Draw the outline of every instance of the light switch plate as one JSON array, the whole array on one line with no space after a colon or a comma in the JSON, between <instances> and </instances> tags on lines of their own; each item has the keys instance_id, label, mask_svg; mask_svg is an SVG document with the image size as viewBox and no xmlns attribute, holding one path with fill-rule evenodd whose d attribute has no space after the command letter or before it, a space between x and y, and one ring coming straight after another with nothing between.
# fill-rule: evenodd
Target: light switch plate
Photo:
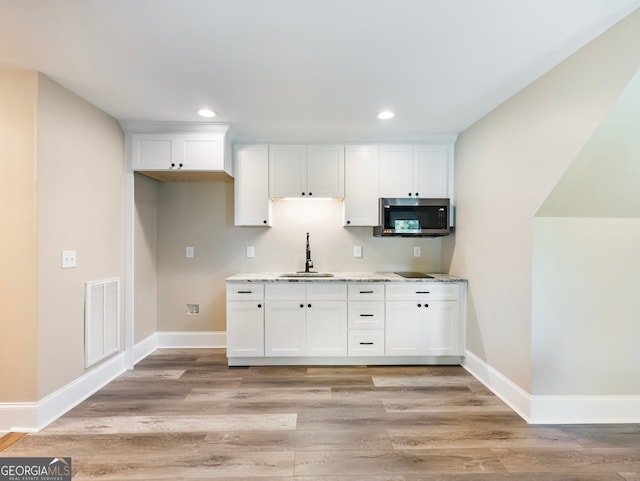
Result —
<instances>
[{"instance_id":1,"label":"light switch plate","mask_svg":"<svg viewBox=\"0 0 640 481\"><path fill-rule=\"evenodd\" d=\"M186 249L186 258L193 258L194 256L194 247L192 246L187 246Z\"/></svg>"},{"instance_id":2,"label":"light switch plate","mask_svg":"<svg viewBox=\"0 0 640 481\"><path fill-rule=\"evenodd\" d=\"M363 257L362 256L362 246L354 246L353 249L353 253L354 257L359 258Z\"/></svg>"},{"instance_id":3,"label":"light switch plate","mask_svg":"<svg viewBox=\"0 0 640 481\"><path fill-rule=\"evenodd\" d=\"M413 253L414 257L420 257L421 255L421 247L419 246L414 246L413 249Z\"/></svg>"},{"instance_id":4,"label":"light switch plate","mask_svg":"<svg viewBox=\"0 0 640 481\"><path fill-rule=\"evenodd\" d=\"M254 246L247 246L246 249L246 258L254 258L255 256L255 251Z\"/></svg>"},{"instance_id":5,"label":"light switch plate","mask_svg":"<svg viewBox=\"0 0 640 481\"><path fill-rule=\"evenodd\" d=\"M63 250L61 253L61 269L74 268L77 266L77 256L75 250Z\"/></svg>"}]
</instances>

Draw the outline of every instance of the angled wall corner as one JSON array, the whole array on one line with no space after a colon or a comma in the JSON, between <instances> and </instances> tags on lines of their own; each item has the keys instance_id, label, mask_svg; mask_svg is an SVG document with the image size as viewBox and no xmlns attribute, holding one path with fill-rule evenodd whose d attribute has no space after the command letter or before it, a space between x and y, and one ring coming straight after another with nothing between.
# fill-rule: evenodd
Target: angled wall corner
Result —
<instances>
[{"instance_id":1,"label":"angled wall corner","mask_svg":"<svg viewBox=\"0 0 640 481\"><path fill-rule=\"evenodd\" d=\"M611 108L604 119L542 205L535 217L579 217L602 218L640 218L640 70L638 70Z\"/></svg>"},{"instance_id":2,"label":"angled wall corner","mask_svg":"<svg viewBox=\"0 0 640 481\"><path fill-rule=\"evenodd\" d=\"M640 335L640 305L637 301L640 283L637 273L640 269L640 168L640 70L638 70L537 212L533 225L532 294L532 396L543 396L551 403L565 402L573 396L591 399L607 396L617 401L640 395L640 378L637 367L640 363L640 353L633 344ZM604 410L590 417L592 423L602 419L612 419L614 412ZM629 419L640 419L640 411L626 413ZM569 405L578 407L574 399Z\"/></svg>"}]
</instances>

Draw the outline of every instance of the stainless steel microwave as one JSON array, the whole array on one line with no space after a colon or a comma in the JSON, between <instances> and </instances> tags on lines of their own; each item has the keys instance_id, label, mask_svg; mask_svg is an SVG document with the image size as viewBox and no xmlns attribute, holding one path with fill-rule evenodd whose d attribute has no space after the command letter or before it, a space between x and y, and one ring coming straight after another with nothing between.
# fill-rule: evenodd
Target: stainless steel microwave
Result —
<instances>
[{"instance_id":1,"label":"stainless steel microwave","mask_svg":"<svg viewBox=\"0 0 640 481\"><path fill-rule=\"evenodd\" d=\"M442 236L450 234L450 200L446 198L379 198L379 225L373 228L373 236L430 237Z\"/></svg>"}]
</instances>

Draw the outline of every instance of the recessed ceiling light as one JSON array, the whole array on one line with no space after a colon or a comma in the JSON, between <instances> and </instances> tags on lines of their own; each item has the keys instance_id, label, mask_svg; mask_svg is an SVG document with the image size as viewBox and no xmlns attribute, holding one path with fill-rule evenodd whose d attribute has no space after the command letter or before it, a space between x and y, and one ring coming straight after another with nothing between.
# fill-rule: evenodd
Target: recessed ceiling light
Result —
<instances>
[{"instance_id":1,"label":"recessed ceiling light","mask_svg":"<svg viewBox=\"0 0 640 481\"><path fill-rule=\"evenodd\" d=\"M383 110L385 111L382 111L377 114L377 118L381 120L387 120L393 118L395 114L391 111L387 110Z\"/></svg>"},{"instance_id":2,"label":"recessed ceiling light","mask_svg":"<svg viewBox=\"0 0 640 481\"><path fill-rule=\"evenodd\" d=\"M203 117L210 118L216 117L217 113L209 109L203 109L205 108L198 110L198 114Z\"/></svg>"}]
</instances>

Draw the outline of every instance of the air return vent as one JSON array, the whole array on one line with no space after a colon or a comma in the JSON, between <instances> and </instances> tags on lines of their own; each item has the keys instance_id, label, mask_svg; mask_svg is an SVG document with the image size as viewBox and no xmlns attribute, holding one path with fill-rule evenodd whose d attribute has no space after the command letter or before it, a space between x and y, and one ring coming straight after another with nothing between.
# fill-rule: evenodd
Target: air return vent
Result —
<instances>
[{"instance_id":1,"label":"air return vent","mask_svg":"<svg viewBox=\"0 0 640 481\"><path fill-rule=\"evenodd\" d=\"M111 355L119 350L119 278L115 278L86 283L85 306L85 367L89 367Z\"/></svg>"}]
</instances>

